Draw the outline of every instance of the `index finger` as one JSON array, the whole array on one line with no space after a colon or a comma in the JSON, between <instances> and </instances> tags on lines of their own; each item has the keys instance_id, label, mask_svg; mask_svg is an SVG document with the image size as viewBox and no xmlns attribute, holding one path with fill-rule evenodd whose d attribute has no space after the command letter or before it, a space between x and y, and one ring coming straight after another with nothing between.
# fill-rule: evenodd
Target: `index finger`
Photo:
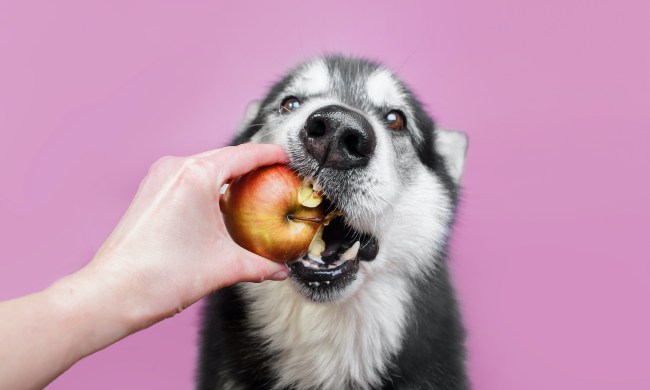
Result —
<instances>
[{"instance_id":1,"label":"index finger","mask_svg":"<svg viewBox=\"0 0 650 390\"><path fill-rule=\"evenodd\" d=\"M281 146L270 144L257 144L248 143L235 146L227 147L211 152L204 153L196 156L212 162L219 170L222 176L220 179L224 181L239 176L243 175L259 167L276 164L287 164L289 161L287 154Z\"/></svg>"}]
</instances>

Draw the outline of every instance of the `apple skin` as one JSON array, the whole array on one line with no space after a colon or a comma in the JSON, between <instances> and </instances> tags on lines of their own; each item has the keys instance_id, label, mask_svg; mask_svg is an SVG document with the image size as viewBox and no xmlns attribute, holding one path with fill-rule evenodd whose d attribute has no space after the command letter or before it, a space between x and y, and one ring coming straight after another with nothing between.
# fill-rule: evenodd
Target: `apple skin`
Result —
<instances>
[{"instance_id":1,"label":"apple skin","mask_svg":"<svg viewBox=\"0 0 650 390\"><path fill-rule=\"evenodd\" d=\"M303 180L288 167L283 165L273 165L257 169L232 181L220 199L220 206L226 228L234 241L245 249L276 262L285 262L297 259L308 251L309 246L324 217L323 204L313 208L303 206L298 200L298 192ZM296 220L291 218L307 218L315 221Z\"/></svg>"}]
</instances>

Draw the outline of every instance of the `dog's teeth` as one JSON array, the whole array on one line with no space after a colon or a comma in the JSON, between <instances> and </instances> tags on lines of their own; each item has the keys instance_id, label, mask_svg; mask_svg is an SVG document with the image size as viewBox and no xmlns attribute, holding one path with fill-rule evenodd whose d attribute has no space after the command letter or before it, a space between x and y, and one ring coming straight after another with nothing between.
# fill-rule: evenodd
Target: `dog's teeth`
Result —
<instances>
[{"instance_id":1,"label":"dog's teeth","mask_svg":"<svg viewBox=\"0 0 650 390\"><path fill-rule=\"evenodd\" d=\"M319 287L320 285L320 283L318 282L310 282L307 284L311 287L312 286Z\"/></svg>"},{"instance_id":2,"label":"dog's teeth","mask_svg":"<svg viewBox=\"0 0 650 390\"><path fill-rule=\"evenodd\" d=\"M307 257L303 258L300 260L303 265L312 269L319 269L319 264L325 264L325 263L321 258L320 256L316 257L313 256L309 254L308 253Z\"/></svg>"},{"instance_id":3,"label":"dog's teeth","mask_svg":"<svg viewBox=\"0 0 650 390\"><path fill-rule=\"evenodd\" d=\"M342 265L346 260L345 260L341 258L340 259L328 265L328 269L331 269L336 268Z\"/></svg>"},{"instance_id":4,"label":"dog's teeth","mask_svg":"<svg viewBox=\"0 0 650 390\"><path fill-rule=\"evenodd\" d=\"M330 284L330 281L324 281L325 284L328 285Z\"/></svg>"},{"instance_id":5,"label":"dog's teeth","mask_svg":"<svg viewBox=\"0 0 650 390\"><path fill-rule=\"evenodd\" d=\"M320 260L322 252L324 251L326 246L325 242L322 238L323 230L324 228L322 224L318 229L311 242L309 248L309 256L314 259L318 259L319 262L322 263L322 260Z\"/></svg>"},{"instance_id":6,"label":"dog's teeth","mask_svg":"<svg viewBox=\"0 0 650 390\"><path fill-rule=\"evenodd\" d=\"M321 264L321 265L326 263L323 261L321 256L315 256L309 253L308 255L307 253L307 257L305 260L309 262L310 266L313 268L318 268L318 265Z\"/></svg>"},{"instance_id":7,"label":"dog's teeth","mask_svg":"<svg viewBox=\"0 0 650 390\"><path fill-rule=\"evenodd\" d=\"M321 191L322 193L322 189L321 185L314 181L312 186L313 190L320 193Z\"/></svg>"},{"instance_id":8,"label":"dog's teeth","mask_svg":"<svg viewBox=\"0 0 650 390\"><path fill-rule=\"evenodd\" d=\"M320 264L324 264L324 261L323 261L321 256L319 255L315 255L311 253L307 253L307 255L302 259L307 260L313 262L319 263Z\"/></svg>"},{"instance_id":9,"label":"dog's teeth","mask_svg":"<svg viewBox=\"0 0 650 390\"><path fill-rule=\"evenodd\" d=\"M360 241L356 241L348 250L341 255L340 259L342 262L354 259L357 255L360 247Z\"/></svg>"}]
</instances>

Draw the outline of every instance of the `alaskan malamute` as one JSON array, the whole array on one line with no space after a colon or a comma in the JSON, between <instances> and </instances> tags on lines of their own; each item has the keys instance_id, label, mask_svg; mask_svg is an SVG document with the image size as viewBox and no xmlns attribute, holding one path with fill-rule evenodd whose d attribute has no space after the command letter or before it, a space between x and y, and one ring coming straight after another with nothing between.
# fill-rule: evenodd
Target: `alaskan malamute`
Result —
<instances>
[{"instance_id":1,"label":"alaskan malamute","mask_svg":"<svg viewBox=\"0 0 650 390\"><path fill-rule=\"evenodd\" d=\"M330 55L301 64L272 87L264 100L250 104L234 144L248 142L280 144L285 148L296 171L315 180L332 206L345 214L330 223L322 234L327 246L320 263L307 257L290 263L290 278L282 282L244 283L217 292L206 300L196 387L206 389L464 389L468 387L464 363L464 333L449 276L446 256L448 235L454 219L468 138L462 133L435 129L434 123L413 94L389 69L371 61Z\"/></svg>"}]
</instances>

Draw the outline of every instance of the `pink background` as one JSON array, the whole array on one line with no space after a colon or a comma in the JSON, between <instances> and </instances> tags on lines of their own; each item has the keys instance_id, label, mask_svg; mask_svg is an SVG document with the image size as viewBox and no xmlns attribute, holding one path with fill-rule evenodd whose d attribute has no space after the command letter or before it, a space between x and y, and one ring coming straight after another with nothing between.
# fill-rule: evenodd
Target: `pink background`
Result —
<instances>
[{"instance_id":1,"label":"pink background","mask_svg":"<svg viewBox=\"0 0 650 390\"><path fill-rule=\"evenodd\" d=\"M0 300L39 290L86 264L124 212L149 165L160 156L191 154L226 144L248 100L260 97L271 82L297 61L322 52L339 51L379 59L398 71L433 112L442 126L462 129L470 135L471 144L464 181L465 192L452 249L452 268L469 333L469 372L475 389L650 389L650 255L648 234L650 227L650 4L646 1L474 1L472 5L459 1L382 2L316 2L81 1L1 1L0 11ZM54 389L87 388L100 389L191 388L196 355L198 304L183 313L82 361L50 386Z\"/></svg>"}]
</instances>

